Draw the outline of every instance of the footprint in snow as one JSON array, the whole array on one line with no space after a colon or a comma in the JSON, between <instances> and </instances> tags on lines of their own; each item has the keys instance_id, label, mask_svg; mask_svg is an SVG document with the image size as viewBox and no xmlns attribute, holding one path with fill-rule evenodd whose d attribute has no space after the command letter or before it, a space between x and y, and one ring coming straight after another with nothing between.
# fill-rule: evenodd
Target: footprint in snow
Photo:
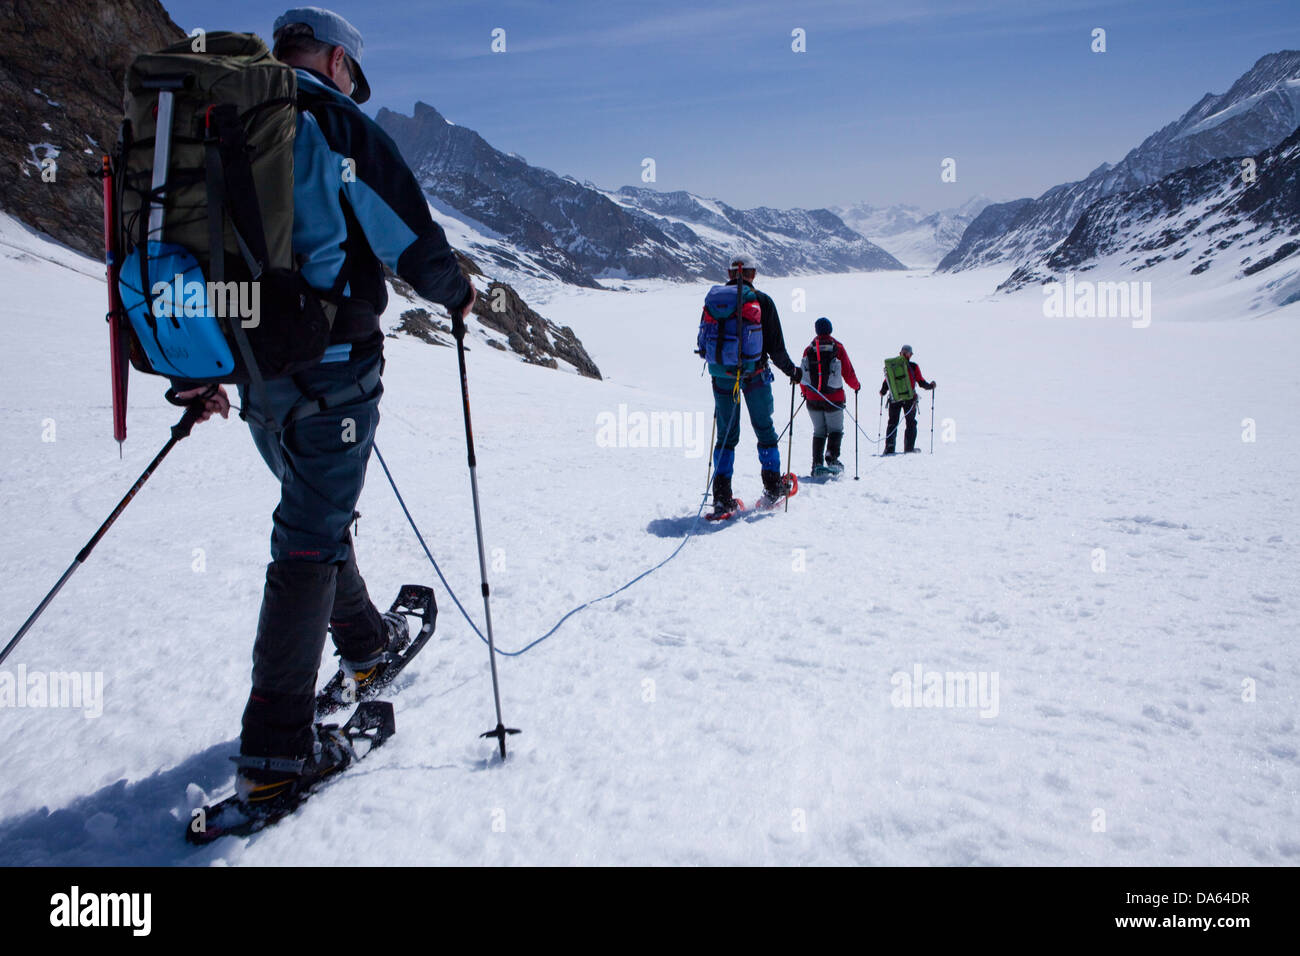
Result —
<instances>
[{"instance_id":1,"label":"footprint in snow","mask_svg":"<svg viewBox=\"0 0 1300 956\"><path fill-rule=\"evenodd\" d=\"M1067 778L1054 772L1049 772L1043 776L1043 782L1050 788L1058 792L1064 792L1070 790L1070 784Z\"/></svg>"}]
</instances>

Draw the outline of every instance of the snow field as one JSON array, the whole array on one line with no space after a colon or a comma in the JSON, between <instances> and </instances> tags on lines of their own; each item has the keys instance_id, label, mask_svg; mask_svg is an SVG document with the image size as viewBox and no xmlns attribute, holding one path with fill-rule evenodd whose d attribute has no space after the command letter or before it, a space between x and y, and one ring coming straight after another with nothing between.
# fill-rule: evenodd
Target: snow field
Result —
<instances>
[{"instance_id":1,"label":"snow field","mask_svg":"<svg viewBox=\"0 0 1300 956\"><path fill-rule=\"evenodd\" d=\"M104 672L104 716L92 720L72 708L0 708L8 732L0 766L0 863L467 864L1293 864L1297 856L1296 646L1296 305L1259 321L1233 321L1231 289L1198 285L1172 289L1147 330L1123 320L1043 319L1039 291L989 298L998 271L939 277L910 272L759 280L781 309L789 351L798 356L818 315L830 316L862 379L861 424L873 439L880 361L907 341L936 391L935 453L880 460L862 440L860 471L831 484L804 483L788 512L700 530L672 562L616 597L585 610L524 656L499 660L505 722L523 729L504 768L478 734L494 725L485 648L462 621L419 550L375 461L362 499L358 557L376 602L386 606L402 581L434 582L440 609L436 639L398 682L396 738L289 820L260 836L192 852L177 832L190 807L229 788L276 488L240 422L208 423L179 445L3 669ZM607 377L603 383L524 365L485 346L472 349L469 373L498 646L516 651L577 605L612 590L668 555L692 527L707 464L678 448L601 448L595 437L601 413L709 410L709 387L691 353L703 287L628 281L634 291L521 290L548 319L573 327ZM0 319L10 331L0 412L6 532L0 598L12 634L156 451L175 417L158 383L135 374L125 458L111 439L101 282L84 259L76 273L45 260L58 250L7 230L0 251ZM444 571L476 622L482 618L454 351L391 339L378 443ZM900 707L897 683L915 669L981 675L997 706ZM747 418L737 459L736 493L752 502L760 482ZM807 475L811 429L804 413L795 421L794 468ZM929 395L922 396L918 447L929 449ZM778 429L789 412L789 387L777 376ZM806 290L807 312L791 312L794 289Z\"/></svg>"}]
</instances>

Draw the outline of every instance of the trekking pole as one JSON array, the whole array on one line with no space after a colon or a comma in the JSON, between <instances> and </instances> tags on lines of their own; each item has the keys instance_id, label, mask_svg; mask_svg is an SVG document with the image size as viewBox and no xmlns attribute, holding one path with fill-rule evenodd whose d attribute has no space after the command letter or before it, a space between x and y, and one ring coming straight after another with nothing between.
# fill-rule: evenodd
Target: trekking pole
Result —
<instances>
[{"instance_id":1,"label":"trekking pole","mask_svg":"<svg viewBox=\"0 0 1300 956\"><path fill-rule=\"evenodd\" d=\"M793 422L795 411L795 396L796 384L792 380L791 385L790 414L787 459L787 466L792 469ZM788 513L789 494L785 495L785 511Z\"/></svg>"},{"instance_id":2,"label":"trekking pole","mask_svg":"<svg viewBox=\"0 0 1300 956\"><path fill-rule=\"evenodd\" d=\"M805 400L801 398L796 408L794 417L797 417L799 413L805 406ZM782 429L778 436L778 445L780 439L785 437L789 426L788 424L786 429Z\"/></svg>"},{"instance_id":3,"label":"trekking pole","mask_svg":"<svg viewBox=\"0 0 1300 956\"><path fill-rule=\"evenodd\" d=\"M878 446L881 440L883 417L883 412L884 396L880 395L880 409L878 417L878 429L877 444Z\"/></svg>"},{"instance_id":4,"label":"trekking pole","mask_svg":"<svg viewBox=\"0 0 1300 956\"><path fill-rule=\"evenodd\" d=\"M708 465L706 473L706 484L705 493L706 497L710 495L714 454L713 455L714 444L716 437L717 414L715 402L715 412L712 420L711 435L707 453L708 461Z\"/></svg>"},{"instance_id":5,"label":"trekking pole","mask_svg":"<svg viewBox=\"0 0 1300 956\"><path fill-rule=\"evenodd\" d=\"M859 395L856 389L854 393L855 399L855 410L854 414L855 434L855 472L854 481L859 480L859 435L860 429L858 426L858 403Z\"/></svg>"},{"instance_id":6,"label":"trekking pole","mask_svg":"<svg viewBox=\"0 0 1300 956\"><path fill-rule=\"evenodd\" d=\"M4 661L78 568L87 560L95 547L175 445L189 434L205 408L205 397L200 397L186 404L186 409L182 417L171 429L171 436L112 512L78 554L71 564L14 636L0 653L0 664ZM172 391L167 396L171 400Z\"/></svg>"},{"instance_id":7,"label":"trekking pole","mask_svg":"<svg viewBox=\"0 0 1300 956\"><path fill-rule=\"evenodd\" d=\"M519 729L505 727L502 718L493 631L490 610L490 605L478 488L476 474L476 459L473 440L468 389L464 340L466 332L464 315L453 315L453 334L457 341L458 359L462 396L467 449L481 578L481 591L483 596L497 727L479 736L497 738L502 760L506 758L506 735L520 733Z\"/></svg>"},{"instance_id":8,"label":"trekking pole","mask_svg":"<svg viewBox=\"0 0 1300 956\"><path fill-rule=\"evenodd\" d=\"M933 454L934 448L934 388L931 388L931 409L932 413L931 417L930 442L930 453Z\"/></svg>"}]
</instances>

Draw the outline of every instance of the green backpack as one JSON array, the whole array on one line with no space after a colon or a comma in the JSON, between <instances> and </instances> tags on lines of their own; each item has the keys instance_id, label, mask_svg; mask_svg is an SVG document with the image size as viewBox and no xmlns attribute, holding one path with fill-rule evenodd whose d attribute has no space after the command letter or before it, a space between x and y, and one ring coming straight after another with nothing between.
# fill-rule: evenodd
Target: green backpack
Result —
<instances>
[{"instance_id":1,"label":"green backpack","mask_svg":"<svg viewBox=\"0 0 1300 956\"><path fill-rule=\"evenodd\" d=\"M916 396L912 386L908 359L902 356L894 356L884 360L885 377L889 388L891 400L896 402L909 401Z\"/></svg>"},{"instance_id":2,"label":"green backpack","mask_svg":"<svg viewBox=\"0 0 1300 956\"><path fill-rule=\"evenodd\" d=\"M262 39L250 34L215 32L136 57L127 71L124 120L106 194L110 277L119 298L115 314L136 369L172 378L174 387L207 383L250 383L260 390L262 380L289 375L318 362L327 347L334 310L302 277L293 258L293 153L299 106L295 69L273 58Z\"/></svg>"}]
</instances>

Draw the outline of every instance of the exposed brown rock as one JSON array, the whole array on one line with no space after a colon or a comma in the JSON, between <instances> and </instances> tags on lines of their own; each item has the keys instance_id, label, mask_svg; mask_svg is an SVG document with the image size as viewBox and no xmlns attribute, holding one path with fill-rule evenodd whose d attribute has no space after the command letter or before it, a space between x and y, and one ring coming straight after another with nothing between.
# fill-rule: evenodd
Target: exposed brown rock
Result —
<instances>
[{"instance_id":1,"label":"exposed brown rock","mask_svg":"<svg viewBox=\"0 0 1300 956\"><path fill-rule=\"evenodd\" d=\"M599 371L570 327L558 327L529 307L508 284L493 281L481 295L474 308L474 313L482 324L504 334L511 350L523 356L527 362L553 368L557 367L556 357L570 363L584 376L601 379Z\"/></svg>"},{"instance_id":2,"label":"exposed brown rock","mask_svg":"<svg viewBox=\"0 0 1300 956\"><path fill-rule=\"evenodd\" d=\"M156 0L5 0L0 3L0 100L6 107L0 114L0 207L35 228L88 255L102 257L102 190L98 173L101 155L116 142L126 66L137 53L171 44L185 35ZM55 159L54 182L42 181L41 160Z\"/></svg>"}]
</instances>

